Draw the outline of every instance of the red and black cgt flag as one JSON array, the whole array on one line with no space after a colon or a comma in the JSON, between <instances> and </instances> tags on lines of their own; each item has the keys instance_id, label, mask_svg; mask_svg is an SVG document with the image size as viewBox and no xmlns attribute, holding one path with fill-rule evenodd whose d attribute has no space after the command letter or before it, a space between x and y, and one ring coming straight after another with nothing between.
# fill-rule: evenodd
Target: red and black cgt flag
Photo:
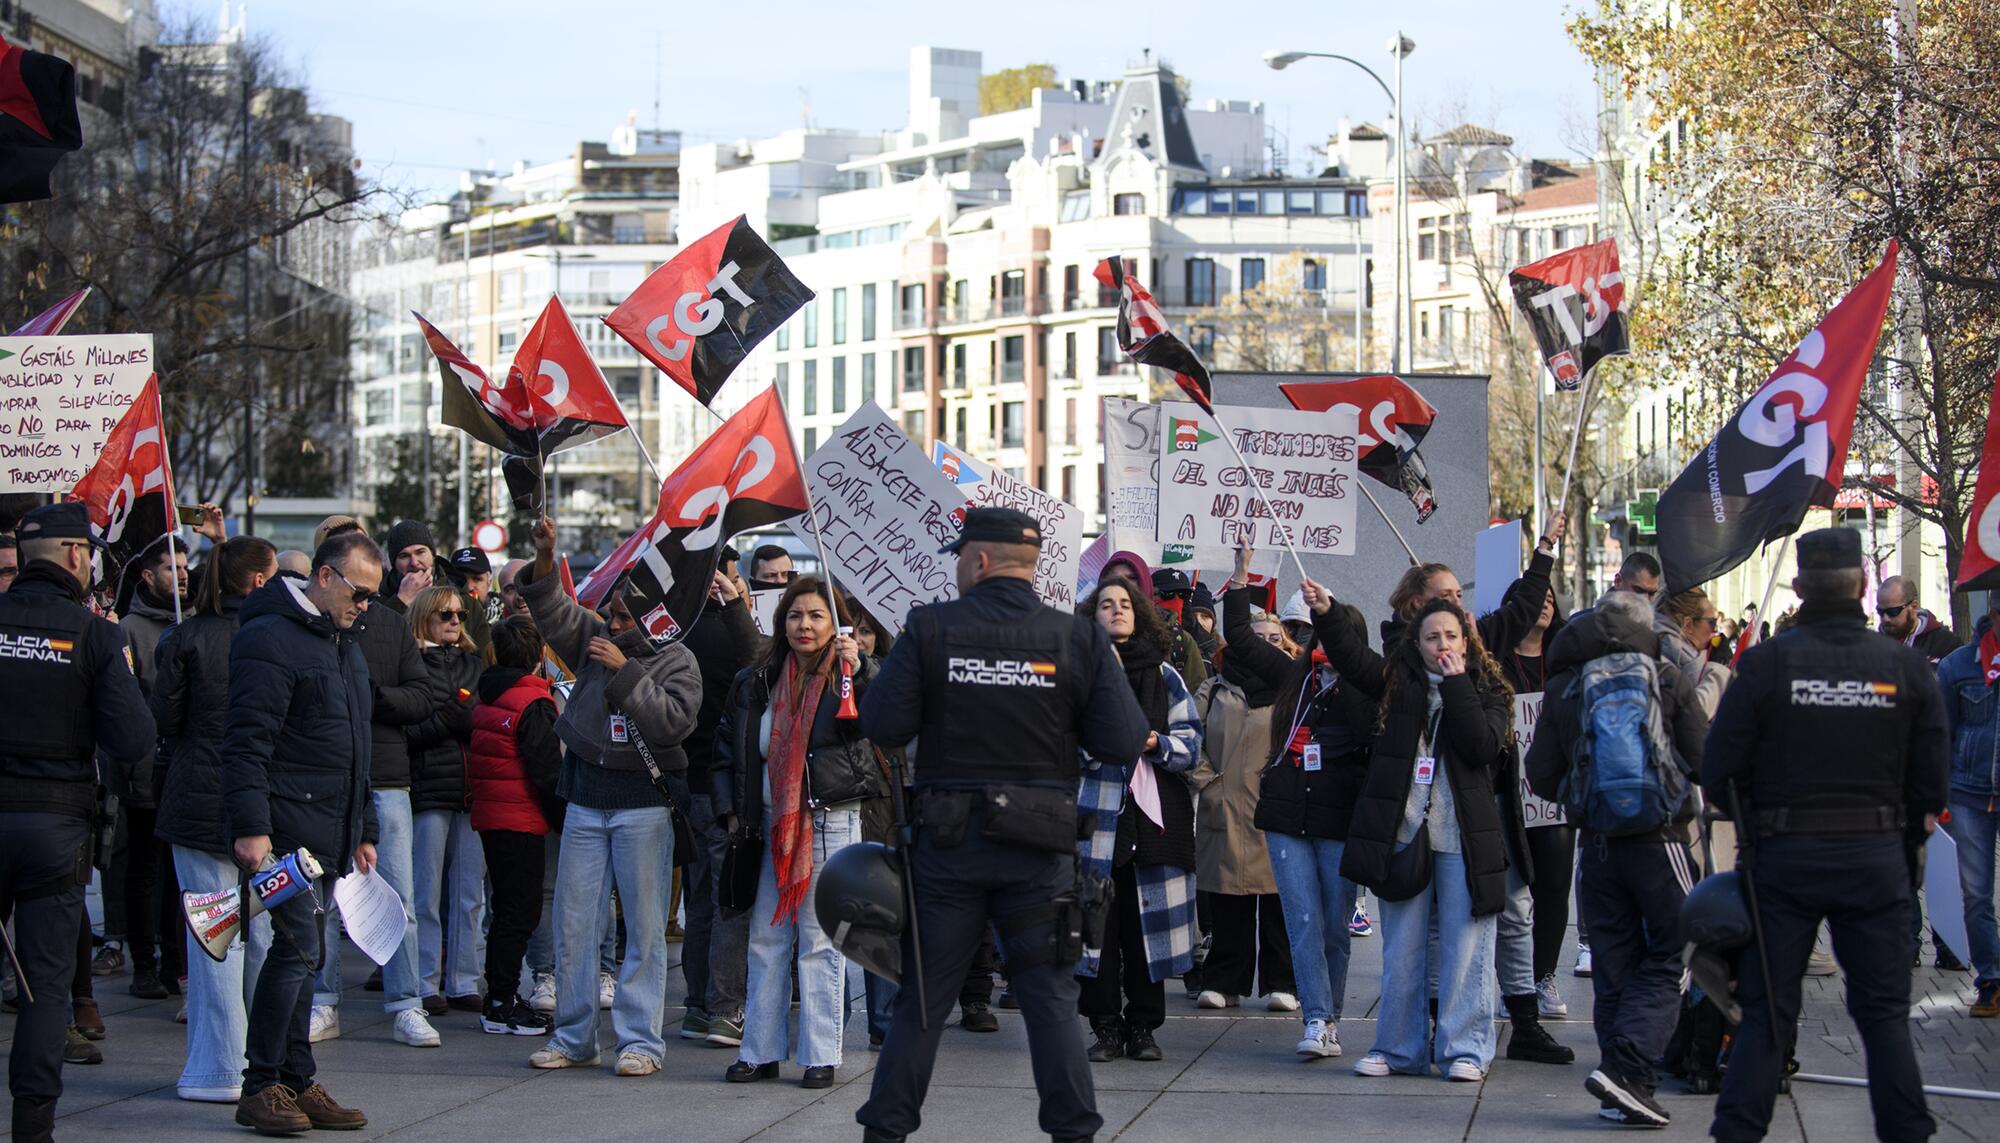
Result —
<instances>
[{"instance_id":1,"label":"red and black cgt flag","mask_svg":"<svg viewBox=\"0 0 2000 1143\"><path fill-rule=\"evenodd\" d=\"M1840 485L1862 387L1873 359L1893 286L1898 247L1893 241L1880 265L1834 307L1697 455L1657 502L1657 528L1666 589L1670 594L1703 584L1737 566L1760 545L1796 531L1810 507L1831 507Z\"/></svg>"},{"instance_id":2,"label":"red and black cgt flag","mask_svg":"<svg viewBox=\"0 0 2000 1143\"><path fill-rule=\"evenodd\" d=\"M1518 306L1528 321L1558 389L1568 391L1580 389L1602 358L1630 354L1627 321L1623 306L1624 289L1615 240L1607 239L1590 245L1574 248L1512 271L1508 276Z\"/></svg>"},{"instance_id":3,"label":"red and black cgt flag","mask_svg":"<svg viewBox=\"0 0 2000 1143\"><path fill-rule=\"evenodd\" d=\"M1163 312L1148 291L1124 269L1124 259L1116 257L1101 260L1093 275L1105 287L1120 290L1116 335L1120 348L1136 362L1171 371L1183 392L1206 412L1213 413L1210 373L1188 345L1168 328Z\"/></svg>"},{"instance_id":4,"label":"red and black cgt flag","mask_svg":"<svg viewBox=\"0 0 2000 1143\"><path fill-rule=\"evenodd\" d=\"M553 296L519 347L502 390L525 406L537 434L539 455L544 458L564 450L586 444L629 427L625 415L558 298Z\"/></svg>"},{"instance_id":5,"label":"red and black cgt flag","mask_svg":"<svg viewBox=\"0 0 2000 1143\"><path fill-rule=\"evenodd\" d=\"M1280 384L1280 390L1295 408L1305 411L1323 412L1349 406L1357 412L1359 471L1407 495L1417 509L1420 524L1431 518L1437 507L1426 463L1417 450L1435 419L1437 411L1410 386L1392 375L1373 375L1345 380Z\"/></svg>"},{"instance_id":6,"label":"red and black cgt flag","mask_svg":"<svg viewBox=\"0 0 2000 1143\"><path fill-rule=\"evenodd\" d=\"M84 502L93 527L106 545L107 568L119 568L178 528L158 379L150 376L107 438L95 464L70 493L72 499Z\"/></svg>"},{"instance_id":7,"label":"red and black cgt flag","mask_svg":"<svg viewBox=\"0 0 2000 1143\"><path fill-rule=\"evenodd\" d=\"M71 63L49 54L27 50L0 40L0 203L26 202L52 197L51 177L60 159L82 147L82 129L77 107L77 76Z\"/></svg>"},{"instance_id":8,"label":"red and black cgt flag","mask_svg":"<svg viewBox=\"0 0 2000 1143\"><path fill-rule=\"evenodd\" d=\"M1978 478L1966 523L1967 528L1955 590L2000 590L2000 373L1996 373Z\"/></svg>"},{"instance_id":9,"label":"red and black cgt flag","mask_svg":"<svg viewBox=\"0 0 2000 1143\"><path fill-rule=\"evenodd\" d=\"M804 477L775 388L769 388L728 420L663 481L655 517L604 560L577 589L578 600L595 608L622 582L626 607L657 646L680 639L701 614L723 546L743 531L782 522L808 510Z\"/></svg>"},{"instance_id":10,"label":"red and black cgt flag","mask_svg":"<svg viewBox=\"0 0 2000 1143\"><path fill-rule=\"evenodd\" d=\"M751 227L741 215L692 244L654 272L626 300L603 319L610 328L706 406L750 351L815 296Z\"/></svg>"}]
</instances>

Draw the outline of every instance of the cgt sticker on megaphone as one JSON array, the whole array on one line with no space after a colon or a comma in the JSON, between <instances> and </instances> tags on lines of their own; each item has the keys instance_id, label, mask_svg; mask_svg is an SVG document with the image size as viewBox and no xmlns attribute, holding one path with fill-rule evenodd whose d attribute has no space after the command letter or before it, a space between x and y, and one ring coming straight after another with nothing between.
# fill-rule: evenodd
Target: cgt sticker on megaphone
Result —
<instances>
[{"instance_id":1,"label":"cgt sticker on megaphone","mask_svg":"<svg viewBox=\"0 0 2000 1143\"><path fill-rule=\"evenodd\" d=\"M210 957L219 962L224 960L230 945L250 918L267 911L310 889L311 883L322 875L321 866L307 849L301 848L280 859L274 865L251 876L249 882L252 894L246 917L240 889L225 889L202 893L183 892L183 909L190 931Z\"/></svg>"}]
</instances>

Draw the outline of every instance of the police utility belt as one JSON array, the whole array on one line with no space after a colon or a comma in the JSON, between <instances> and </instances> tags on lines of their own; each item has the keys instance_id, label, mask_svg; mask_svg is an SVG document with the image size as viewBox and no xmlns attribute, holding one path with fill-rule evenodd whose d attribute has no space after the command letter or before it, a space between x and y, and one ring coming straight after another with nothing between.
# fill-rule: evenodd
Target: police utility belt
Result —
<instances>
[{"instance_id":1,"label":"police utility belt","mask_svg":"<svg viewBox=\"0 0 2000 1143\"><path fill-rule=\"evenodd\" d=\"M962 845L976 815L980 820L980 835L989 841L1047 853L1072 854L1081 835L1075 789L1015 784L947 785L928 784L917 788L914 823L937 848L948 849Z\"/></svg>"},{"instance_id":2,"label":"police utility belt","mask_svg":"<svg viewBox=\"0 0 2000 1143\"><path fill-rule=\"evenodd\" d=\"M1883 834L1904 832L1907 822L1902 808L1883 805L1874 807L1802 808L1787 807L1758 811L1754 814L1760 836L1775 836L1789 834Z\"/></svg>"},{"instance_id":3,"label":"police utility belt","mask_svg":"<svg viewBox=\"0 0 2000 1143\"><path fill-rule=\"evenodd\" d=\"M96 816L97 797L95 782L9 777L0 777L0 811L15 812L48 812L88 819Z\"/></svg>"}]
</instances>

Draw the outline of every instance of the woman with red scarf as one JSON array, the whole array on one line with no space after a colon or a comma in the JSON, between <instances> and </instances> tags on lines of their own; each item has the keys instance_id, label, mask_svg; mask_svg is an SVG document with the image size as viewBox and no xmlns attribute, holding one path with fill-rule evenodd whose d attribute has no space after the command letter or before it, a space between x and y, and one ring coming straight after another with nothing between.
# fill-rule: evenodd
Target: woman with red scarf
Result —
<instances>
[{"instance_id":1,"label":"woman with red scarf","mask_svg":"<svg viewBox=\"0 0 2000 1143\"><path fill-rule=\"evenodd\" d=\"M716 813L725 830L754 829L763 839L758 891L751 913L744 1029L738 1060L726 1070L727 1081L747 1083L776 1077L787 1050L793 961L798 971L800 1006L794 1058L804 1069L802 1087L830 1088L841 1056L845 961L818 924L811 901L818 873L831 853L862 839L859 810L863 801L888 794L887 776L856 720L839 718L842 673L851 673L858 697L876 669L851 635L836 629L825 586L810 575L792 581L775 610L780 624L760 661L737 675L715 736L716 764L712 772ZM851 604L842 601L842 624L851 624Z\"/></svg>"},{"instance_id":2,"label":"woman with red scarf","mask_svg":"<svg viewBox=\"0 0 2000 1143\"><path fill-rule=\"evenodd\" d=\"M1342 1051L1337 1032L1346 986L1356 886L1338 873L1361 782L1366 773L1377 720L1375 703L1342 680L1316 647L1317 637L1301 648L1287 637L1281 624L1269 619L1252 622L1250 607L1264 589L1246 587L1251 551L1238 552L1237 566L1223 594L1226 671L1274 694L1268 762L1262 776L1255 826L1263 831L1286 924L1304 1029L1295 1051L1308 1058L1338 1057ZM1347 623L1365 639L1365 620L1351 605L1314 618L1315 624Z\"/></svg>"}]
</instances>

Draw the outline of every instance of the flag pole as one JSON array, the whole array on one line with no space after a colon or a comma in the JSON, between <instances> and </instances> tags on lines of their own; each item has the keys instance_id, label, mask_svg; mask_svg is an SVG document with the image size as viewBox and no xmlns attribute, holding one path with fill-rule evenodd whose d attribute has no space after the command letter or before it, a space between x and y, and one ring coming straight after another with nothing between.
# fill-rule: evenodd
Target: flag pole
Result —
<instances>
[{"instance_id":1,"label":"flag pole","mask_svg":"<svg viewBox=\"0 0 2000 1143\"><path fill-rule=\"evenodd\" d=\"M1783 562L1793 538L1789 532L1782 540L1769 574L1757 617L1757 626L1753 628L1750 646L1755 647L1761 640L1762 626L1768 621L1768 615L1777 585Z\"/></svg>"},{"instance_id":2,"label":"flag pole","mask_svg":"<svg viewBox=\"0 0 2000 1143\"><path fill-rule=\"evenodd\" d=\"M168 476L166 483L166 518L169 565L173 578L174 619L177 626L183 621L183 608L179 579L179 571L172 545L180 530L177 505L171 477L172 472L168 433L164 412L163 388L155 374L153 379L156 401L156 412L160 429L160 443L163 466Z\"/></svg>"},{"instance_id":3,"label":"flag pole","mask_svg":"<svg viewBox=\"0 0 2000 1143\"><path fill-rule=\"evenodd\" d=\"M1557 501L1555 515L1560 516L1566 512L1567 496L1571 486L1575 461L1580 443L1588 408L1588 403L1594 387L1594 369L1583 387L1570 447L1568 451L1561 491ZM1541 383L1538 375L1537 386Z\"/></svg>"},{"instance_id":4,"label":"flag pole","mask_svg":"<svg viewBox=\"0 0 2000 1143\"><path fill-rule=\"evenodd\" d=\"M788 415L784 415L783 403L779 402L781 413L784 417L785 434L801 476L801 486L805 496L809 529L821 565L824 588L829 607L829 614L837 635L842 625L836 594L836 587L832 564L827 557L816 512L816 503L810 488L810 479L806 472L804 460L791 433Z\"/></svg>"},{"instance_id":5,"label":"flag pole","mask_svg":"<svg viewBox=\"0 0 2000 1143\"><path fill-rule=\"evenodd\" d=\"M1388 526L1405 551L1412 566L1420 566L1421 562L1412 547L1365 484L1357 478L1356 485Z\"/></svg>"}]
</instances>

